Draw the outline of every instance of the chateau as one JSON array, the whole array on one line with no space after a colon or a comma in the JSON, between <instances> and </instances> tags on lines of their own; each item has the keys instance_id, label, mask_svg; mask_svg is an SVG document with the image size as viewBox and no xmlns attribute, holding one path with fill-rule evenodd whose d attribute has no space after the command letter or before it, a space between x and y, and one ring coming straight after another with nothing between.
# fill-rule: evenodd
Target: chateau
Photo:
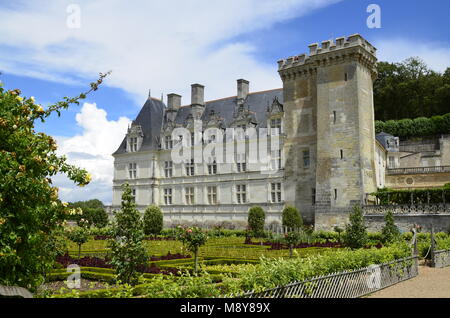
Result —
<instances>
[{"instance_id":1,"label":"chateau","mask_svg":"<svg viewBox=\"0 0 450 318\"><path fill-rule=\"evenodd\" d=\"M281 212L285 206L292 205L299 209L306 223L314 224L317 229L327 229L346 223L352 206L369 204L371 199L368 194L386 185L396 187L420 185L425 179L400 180L401 173L391 176L387 170L416 164L421 158L420 151L405 157L398 138L385 134L375 135L373 95L373 83L376 78L376 49L359 34L309 45L309 54L303 54L278 61L279 74L283 83L283 88L260 92L250 92L250 81L238 79L236 96L210 101L204 101L204 85L192 84L191 104L182 107L180 95L168 94L166 106L161 100L149 97L114 155L113 209L121 207L121 184L130 183L138 210L143 211L148 205L155 204L161 207L167 223L203 223L216 224L230 222L245 228L249 208L258 204L266 211L266 224L281 222ZM431 166L450 165L450 151L436 153ZM179 152L183 152L183 160L176 157ZM442 184L450 177L445 174ZM440 142L450 144L448 138Z\"/></svg>"}]
</instances>

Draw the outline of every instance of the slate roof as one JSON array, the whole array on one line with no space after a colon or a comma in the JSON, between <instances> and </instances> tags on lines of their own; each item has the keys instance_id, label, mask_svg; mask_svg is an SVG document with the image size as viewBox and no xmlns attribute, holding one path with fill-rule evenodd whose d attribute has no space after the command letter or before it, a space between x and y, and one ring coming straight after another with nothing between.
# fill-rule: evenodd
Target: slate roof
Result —
<instances>
[{"instance_id":1,"label":"slate roof","mask_svg":"<svg viewBox=\"0 0 450 318\"><path fill-rule=\"evenodd\" d=\"M149 98L144 105L134 122L141 125L144 135L144 139L140 151L151 150L157 150L161 131L163 124L164 114L166 110L166 105L159 100L153 98ZM256 123L258 128L266 128L267 124L267 111L269 104L270 106L276 97L281 104L283 103L283 88L253 93L248 94L244 104L245 109L248 109L252 114L252 118ZM212 109L214 114L222 118L226 127L229 127L234 120L234 115L237 109L237 96L230 97L206 102L204 111L201 120L205 122L209 121ZM179 109L175 118L175 123L182 126L190 113L190 106L184 106ZM114 154L126 153L126 136L118 149Z\"/></svg>"},{"instance_id":2,"label":"slate roof","mask_svg":"<svg viewBox=\"0 0 450 318\"><path fill-rule=\"evenodd\" d=\"M385 148L383 149L388 149L387 144L387 139L390 138L394 137L393 135L383 132L380 133L376 135L376 140Z\"/></svg>"},{"instance_id":3,"label":"slate roof","mask_svg":"<svg viewBox=\"0 0 450 318\"><path fill-rule=\"evenodd\" d=\"M141 148L140 149L141 151L157 149L158 147L161 128L162 128L164 113L166 106L164 103L157 99L149 98L144 105L138 115L134 121L135 124L141 125L144 136ZM126 152L126 135L121 144L117 150L114 154L121 154Z\"/></svg>"}]
</instances>

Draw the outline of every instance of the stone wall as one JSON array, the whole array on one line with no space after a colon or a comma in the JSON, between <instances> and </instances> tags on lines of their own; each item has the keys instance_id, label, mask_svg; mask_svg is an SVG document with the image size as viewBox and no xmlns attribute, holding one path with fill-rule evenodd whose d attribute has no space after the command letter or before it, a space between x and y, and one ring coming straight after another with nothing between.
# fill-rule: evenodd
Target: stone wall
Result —
<instances>
[{"instance_id":1,"label":"stone wall","mask_svg":"<svg viewBox=\"0 0 450 318\"><path fill-rule=\"evenodd\" d=\"M450 214L430 214L426 215L408 214L403 215L394 215L395 224L399 228L401 232L405 232L410 231L413 225L416 224L422 226L422 232L430 232L432 224L436 233L441 231L446 232L450 229ZM373 232L379 232L385 224L384 215L365 215L364 217L368 231Z\"/></svg>"},{"instance_id":2,"label":"stone wall","mask_svg":"<svg viewBox=\"0 0 450 318\"><path fill-rule=\"evenodd\" d=\"M402 232L410 230L414 224L422 226L423 231L431 231L431 225L433 225L435 231L446 231L450 230L450 204L425 204L421 205L401 205L379 206L364 206L363 208L365 221L369 231L379 232L385 224L384 218L387 211L392 211L394 216L395 223Z\"/></svg>"}]
</instances>

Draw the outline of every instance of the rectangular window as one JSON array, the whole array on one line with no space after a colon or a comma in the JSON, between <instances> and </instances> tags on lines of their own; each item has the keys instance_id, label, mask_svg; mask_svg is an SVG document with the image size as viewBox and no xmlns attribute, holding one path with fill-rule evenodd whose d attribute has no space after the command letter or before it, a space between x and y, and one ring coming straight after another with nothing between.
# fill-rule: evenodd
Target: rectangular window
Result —
<instances>
[{"instance_id":1,"label":"rectangular window","mask_svg":"<svg viewBox=\"0 0 450 318\"><path fill-rule=\"evenodd\" d=\"M277 136L281 135L281 119L272 119L271 122L271 135L273 136Z\"/></svg>"},{"instance_id":2,"label":"rectangular window","mask_svg":"<svg viewBox=\"0 0 450 318\"><path fill-rule=\"evenodd\" d=\"M389 156L389 168L391 169L395 168L395 158L393 156Z\"/></svg>"},{"instance_id":3,"label":"rectangular window","mask_svg":"<svg viewBox=\"0 0 450 318\"><path fill-rule=\"evenodd\" d=\"M338 196L338 190L336 189L334 189L334 200L337 200Z\"/></svg>"},{"instance_id":4,"label":"rectangular window","mask_svg":"<svg viewBox=\"0 0 450 318\"><path fill-rule=\"evenodd\" d=\"M213 205L217 204L217 187L215 186L208 186L207 189L207 193L208 203L211 205Z\"/></svg>"},{"instance_id":5,"label":"rectangular window","mask_svg":"<svg viewBox=\"0 0 450 318\"><path fill-rule=\"evenodd\" d=\"M167 178L171 178L173 174L173 162L171 161L165 161L164 165L165 177Z\"/></svg>"},{"instance_id":6,"label":"rectangular window","mask_svg":"<svg viewBox=\"0 0 450 318\"><path fill-rule=\"evenodd\" d=\"M274 203L279 203L282 201L281 184L282 183L271 183L271 202Z\"/></svg>"},{"instance_id":7,"label":"rectangular window","mask_svg":"<svg viewBox=\"0 0 450 318\"><path fill-rule=\"evenodd\" d=\"M282 168L281 155L281 150L273 150L275 151L271 151L271 170L278 170Z\"/></svg>"},{"instance_id":8,"label":"rectangular window","mask_svg":"<svg viewBox=\"0 0 450 318\"><path fill-rule=\"evenodd\" d=\"M190 161L186 163L186 175L189 176L194 176L195 174L195 170L194 159L191 159Z\"/></svg>"},{"instance_id":9,"label":"rectangular window","mask_svg":"<svg viewBox=\"0 0 450 318\"><path fill-rule=\"evenodd\" d=\"M189 188L185 188L185 196L186 204L189 205L194 205L194 188L192 187L187 187Z\"/></svg>"},{"instance_id":10,"label":"rectangular window","mask_svg":"<svg viewBox=\"0 0 450 318\"><path fill-rule=\"evenodd\" d=\"M337 119L337 115L336 111L333 111L333 123L336 124Z\"/></svg>"},{"instance_id":11,"label":"rectangular window","mask_svg":"<svg viewBox=\"0 0 450 318\"><path fill-rule=\"evenodd\" d=\"M171 136L165 136L165 149L171 149L173 148L173 144Z\"/></svg>"},{"instance_id":12,"label":"rectangular window","mask_svg":"<svg viewBox=\"0 0 450 318\"><path fill-rule=\"evenodd\" d=\"M132 202L134 202L135 204L136 200L136 189L133 188L131 191L132 191Z\"/></svg>"},{"instance_id":13,"label":"rectangular window","mask_svg":"<svg viewBox=\"0 0 450 318\"><path fill-rule=\"evenodd\" d=\"M137 177L137 164L135 163L130 163L129 166L129 178L132 179L136 179Z\"/></svg>"},{"instance_id":14,"label":"rectangular window","mask_svg":"<svg viewBox=\"0 0 450 318\"><path fill-rule=\"evenodd\" d=\"M236 160L237 168L237 172L245 172L247 171L246 160L246 154L236 154Z\"/></svg>"},{"instance_id":15,"label":"rectangular window","mask_svg":"<svg viewBox=\"0 0 450 318\"><path fill-rule=\"evenodd\" d=\"M308 150L304 150L303 153L303 164L304 168L309 168L310 166L310 151Z\"/></svg>"},{"instance_id":16,"label":"rectangular window","mask_svg":"<svg viewBox=\"0 0 450 318\"><path fill-rule=\"evenodd\" d=\"M191 146L194 146L195 144L195 134L193 133L191 133Z\"/></svg>"},{"instance_id":17,"label":"rectangular window","mask_svg":"<svg viewBox=\"0 0 450 318\"><path fill-rule=\"evenodd\" d=\"M209 175L213 175L217 174L217 165L216 160L213 160L213 162L208 164L208 173Z\"/></svg>"},{"instance_id":18,"label":"rectangular window","mask_svg":"<svg viewBox=\"0 0 450 318\"><path fill-rule=\"evenodd\" d=\"M344 158L344 154L342 148L340 151L340 158L343 159Z\"/></svg>"},{"instance_id":19,"label":"rectangular window","mask_svg":"<svg viewBox=\"0 0 450 318\"><path fill-rule=\"evenodd\" d=\"M129 137L130 147L130 152L136 152L138 147L137 143L137 139L139 138L136 137L131 137L130 139Z\"/></svg>"},{"instance_id":20,"label":"rectangular window","mask_svg":"<svg viewBox=\"0 0 450 318\"><path fill-rule=\"evenodd\" d=\"M311 199L312 201L311 200L313 207L316 203L316 189L314 188L312 188L311 195Z\"/></svg>"},{"instance_id":21,"label":"rectangular window","mask_svg":"<svg viewBox=\"0 0 450 318\"><path fill-rule=\"evenodd\" d=\"M345 81L348 81L348 73L345 73L344 77Z\"/></svg>"},{"instance_id":22,"label":"rectangular window","mask_svg":"<svg viewBox=\"0 0 450 318\"><path fill-rule=\"evenodd\" d=\"M246 193L246 185L236 185L236 191L237 203L240 204L246 203L247 198Z\"/></svg>"},{"instance_id":23,"label":"rectangular window","mask_svg":"<svg viewBox=\"0 0 450 318\"><path fill-rule=\"evenodd\" d=\"M165 205L172 205L172 189L170 188L166 188L168 189L164 189L164 201Z\"/></svg>"}]
</instances>

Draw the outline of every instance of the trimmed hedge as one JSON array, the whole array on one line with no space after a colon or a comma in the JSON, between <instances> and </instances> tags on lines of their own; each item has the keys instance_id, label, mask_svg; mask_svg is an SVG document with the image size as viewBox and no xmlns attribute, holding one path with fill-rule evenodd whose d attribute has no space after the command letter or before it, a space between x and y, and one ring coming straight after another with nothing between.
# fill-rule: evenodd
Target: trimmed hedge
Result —
<instances>
[{"instance_id":1,"label":"trimmed hedge","mask_svg":"<svg viewBox=\"0 0 450 318\"><path fill-rule=\"evenodd\" d=\"M411 193L413 197L412 204L428 204L428 202L434 204L438 204L443 203L444 199L448 204L450 201L450 184L446 184L444 187L438 188L423 189L401 190L397 190L386 188L380 189L376 192L370 194L376 197L381 205L390 205L394 204L407 205L411 205Z\"/></svg>"},{"instance_id":2,"label":"trimmed hedge","mask_svg":"<svg viewBox=\"0 0 450 318\"><path fill-rule=\"evenodd\" d=\"M413 137L423 137L442 134L450 134L450 113L440 116L434 116L430 118L421 117L414 119L390 120L385 122L379 121L375 121L376 134L383 132L396 136L404 138Z\"/></svg>"}]
</instances>

